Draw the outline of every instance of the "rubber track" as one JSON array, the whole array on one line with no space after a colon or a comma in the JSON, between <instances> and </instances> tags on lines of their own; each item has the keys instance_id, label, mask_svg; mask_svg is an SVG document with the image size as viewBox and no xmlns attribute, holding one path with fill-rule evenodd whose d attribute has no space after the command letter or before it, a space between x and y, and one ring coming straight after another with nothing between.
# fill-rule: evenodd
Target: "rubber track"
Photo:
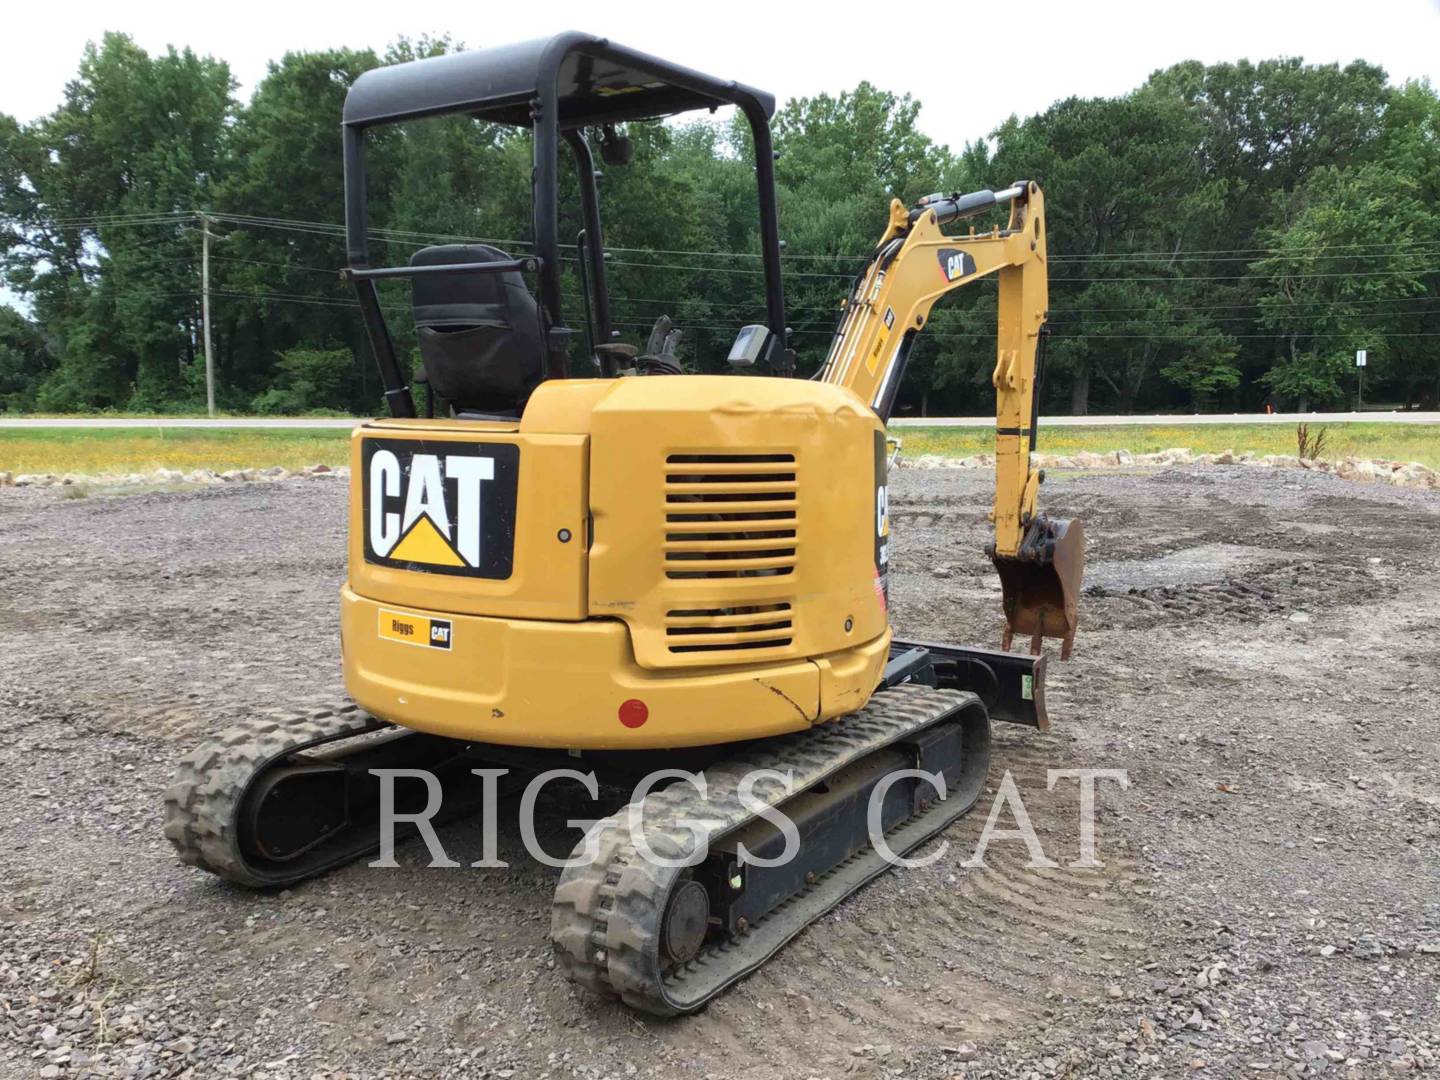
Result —
<instances>
[{"instance_id":1,"label":"rubber track","mask_svg":"<svg viewBox=\"0 0 1440 1080\"><path fill-rule=\"evenodd\" d=\"M276 758L311 747L389 727L352 703L329 708L250 719L222 731L181 760L175 782L164 792L165 834L177 850L182 861L242 885L253 887L278 887L309 877L328 867L308 867L290 876L253 867L239 848L236 819L238 807L252 779ZM348 855L338 861L349 861L356 856Z\"/></svg>"},{"instance_id":2,"label":"rubber track","mask_svg":"<svg viewBox=\"0 0 1440 1080\"><path fill-rule=\"evenodd\" d=\"M710 947L681 970L666 970L660 957L659 928L671 888L683 871L653 864L632 848L627 807L597 824L599 856L588 865L567 866L556 889L552 909L552 940L560 967L575 982L599 994L617 997L633 1008L662 1016L693 1012L764 963L790 939L889 866L867 846L824 875L806 891L779 906L737 940ZM984 738L966 772L962 788L895 829L887 838L893 850L903 853L937 833L975 804L988 767L988 719L978 698L972 693L907 685L877 694L863 710L802 733L769 740L750 748L746 756L704 770L708 797L703 800L692 785L679 782L644 799L645 840L661 856L678 860L694 849L694 835L681 820L703 819L712 842L755 818L736 796L740 779L755 769L793 773L796 794L871 753L935 723L957 716L984 725ZM777 782L757 785L754 794L773 806L793 797Z\"/></svg>"}]
</instances>

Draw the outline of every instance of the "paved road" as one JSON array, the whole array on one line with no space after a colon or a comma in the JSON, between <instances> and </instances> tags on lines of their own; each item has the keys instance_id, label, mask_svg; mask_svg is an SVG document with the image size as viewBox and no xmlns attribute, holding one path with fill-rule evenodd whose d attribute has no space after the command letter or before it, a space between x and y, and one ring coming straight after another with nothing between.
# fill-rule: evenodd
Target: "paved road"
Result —
<instances>
[{"instance_id":1,"label":"paved road","mask_svg":"<svg viewBox=\"0 0 1440 1080\"><path fill-rule=\"evenodd\" d=\"M1298 422L1325 423L1355 422L1440 424L1440 412L1367 412L1333 413L1229 414L1122 416L1057 416L1040 418L1042 426L1178 426L1250 423L1294 424ZM160 418L150 419L93 417L75 418L19 419L0 417L0 428L154 428L303 429L350 429L360 421L347 418L303 418L281 419L259 418ZM891 422L896 426L966 427L983 428L993 427L993 419L986 417L950 417L946 418L897 418Z\"/></svg>"},{"instance_id":2,"label":"paved road","mask_svg":"<svg viewBox=\"0 0 1440 1080\"><path fill-rule=\"evenodd\" d=\"M1040 417L1041 426L1180 426L1267 423L1290 425L1300 422L1317 423L1367 422L1440 424L1440 412L1365 412L1332 413L1217 414L1143 415L1115 416L1062 416ZM958 417L954 418L896 418L891 421L892 426L976 427L993 427L993 419L986 417Z\"/></svg>"}]
</instances>

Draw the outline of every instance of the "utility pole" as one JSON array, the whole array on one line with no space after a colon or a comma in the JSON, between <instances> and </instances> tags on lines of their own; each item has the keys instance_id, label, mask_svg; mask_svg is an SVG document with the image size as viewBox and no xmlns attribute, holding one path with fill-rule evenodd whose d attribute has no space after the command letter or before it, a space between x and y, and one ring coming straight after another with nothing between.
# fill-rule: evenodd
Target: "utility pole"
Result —
<instances>
[{"instance_id":1,"label":"utility pole","mask_svg":"<svg viewBox=\"0 0 1440 1080\"><path fill-rule=\"evenodd\" d=\"M210 301L210 245L211 235L208 225L208 215L199 213L202 235L202 321L206 379L207 415L213 418L215 414L215 398L214 371L211 332Z\"/></svg>"}]
</instances>

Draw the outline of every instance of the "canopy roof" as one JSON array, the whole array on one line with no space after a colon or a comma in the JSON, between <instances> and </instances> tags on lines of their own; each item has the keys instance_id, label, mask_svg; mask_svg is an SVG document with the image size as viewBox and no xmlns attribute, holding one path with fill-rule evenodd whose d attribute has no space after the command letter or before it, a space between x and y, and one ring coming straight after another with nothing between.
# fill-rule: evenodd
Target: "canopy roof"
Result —
<instances>
[{"instance_id":1,"label":"canopy roof","mask_svg":"<svg viewBox=\"0 0 1440 1080\"><path fill-rule=\"evenodd\" d=\"M492 48L454 53L367 71L356 80L346 98L342 120L348 126L359 128L445 113L465 112L483 120L527 127L532 126L531 102L549 86L555 87L561 129L612 122L659 117L732 103L761 111L767 119L774 113L774 96L736 82L720 80L611 43L607 39L572 31L551 37Z\"/></svg>"}]
</instances>

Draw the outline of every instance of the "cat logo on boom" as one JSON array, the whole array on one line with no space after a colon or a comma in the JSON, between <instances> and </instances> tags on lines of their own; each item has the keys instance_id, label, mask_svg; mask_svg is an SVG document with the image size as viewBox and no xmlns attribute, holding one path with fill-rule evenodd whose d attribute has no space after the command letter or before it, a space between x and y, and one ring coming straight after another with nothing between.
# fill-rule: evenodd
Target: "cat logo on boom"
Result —
<instances>
[{"instance_id":1,"label":"cat logo on boom","mask_svg":"<svg viewBox=\"0 0 1440 1080\"><path fill-rule=\"evenodd\" d=\"M515 445L375 439L365 441L363 481L366 561L381 565L422 572L504 579L512 569L519 448Z\"/></svg>"},{"instance_id":2,"label":"cat logo on boom","mask_svg":"<svg viewBox=\"0 0 1440 1080\"><path fill-rule=\"evenodd\" d=\"M952 248L940 248L937 254L941 271L947 283L976 273L976 268L973 256L966 252Z\"/></svg>"}]
</instances>

